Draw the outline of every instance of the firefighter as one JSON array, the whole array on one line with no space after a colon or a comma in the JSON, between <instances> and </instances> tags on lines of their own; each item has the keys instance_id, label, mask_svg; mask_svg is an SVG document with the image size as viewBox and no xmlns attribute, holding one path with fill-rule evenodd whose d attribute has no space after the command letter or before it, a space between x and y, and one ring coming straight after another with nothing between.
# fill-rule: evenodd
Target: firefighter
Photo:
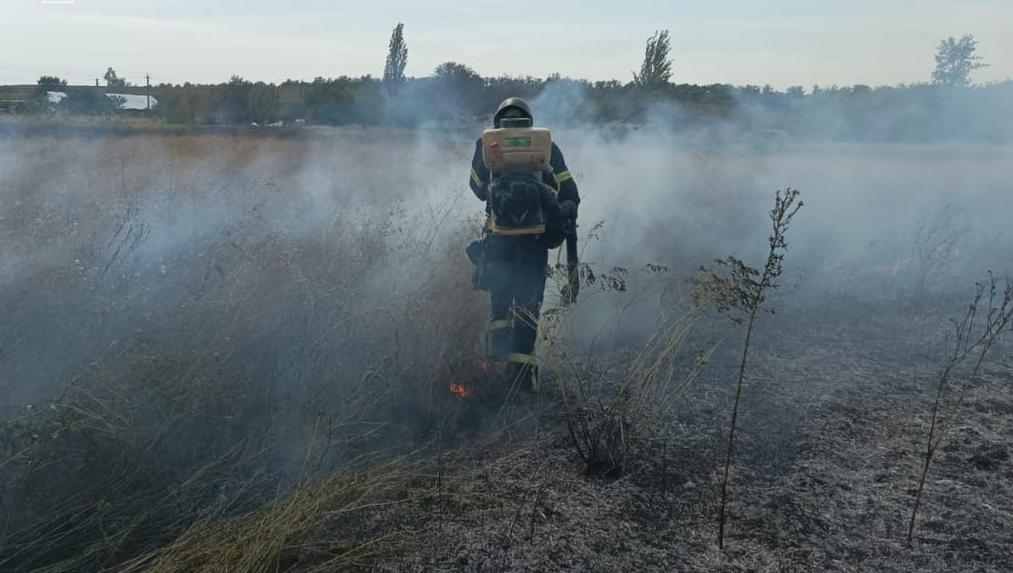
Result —
<instances>
[{"instance_id":1,"label":"firefighter","mask_svg":"<svg viewBox=\"0 0 1013 573\"><path fill-rule=\"evenodd\" d=\"M481 254L471 258L481 260L481 284L475 287L490 290L491 314L486 337L486 357L493 362L506 362L507 373L511 381L527 391L538 390L538 371L534 352L541 304L545 287L549 250L558 247L576 228L577 207L580 201L578 190L558 146L553 142L551 147L550 168L541 173L541 204L545 213L545 224L502 232L496 228L489 201L491 185L495 186L500 175L489 171L483 157L483 143L481 137L476 143L470 176L470 187L479 200L485 201L488 221L483 240L475 244L481 246ZM493 118L494 127L499 128L503 119L524 118L533 120L530 107L525 100L513 96L500 104Z\"/></svg>"}]
</instances>

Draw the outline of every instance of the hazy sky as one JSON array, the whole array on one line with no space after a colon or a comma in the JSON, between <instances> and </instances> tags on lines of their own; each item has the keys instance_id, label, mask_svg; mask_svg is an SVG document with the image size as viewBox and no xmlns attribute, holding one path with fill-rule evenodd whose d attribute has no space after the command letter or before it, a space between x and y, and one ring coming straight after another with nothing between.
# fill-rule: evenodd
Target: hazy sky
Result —
<instances>
[{"instance_id":1,"label":"hazy sky","mask_svg":"<svg viewBox=\"0 0 1013 573\"><path fill-rule=\"evenodd\" d=\"M287 0L0 0L0 83L33 83L42 73L59 75L74 83L92 83L109 65L133 83L143 83L144 73L151 72L153 82L221 82L236 73L252 80L310 79L316 76L381 74L391 28L404 21L409 51L408 75L425 76L439 63L450 59L468 64L484 75L546 75L556 71L565 76L628 81L639 66L645 39L656 29L671 29L676 82L698 83L770 84L776 87L863 83L873 85L926 81L932 70L934 49L941 37L973 33L979 41L979 52L991 66L974 72L976 83L1013 78L1013 0L671 0L667 1L543 0L367 0L363 1Z\"/></svg>"}]
</instances>

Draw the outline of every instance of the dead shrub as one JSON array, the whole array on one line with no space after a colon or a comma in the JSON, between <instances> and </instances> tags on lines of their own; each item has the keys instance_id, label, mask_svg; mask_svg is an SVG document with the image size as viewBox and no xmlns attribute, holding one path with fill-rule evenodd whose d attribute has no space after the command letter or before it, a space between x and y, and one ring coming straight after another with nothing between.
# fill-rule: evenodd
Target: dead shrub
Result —
<instances>
[{"instance_id":1,"label":"dead shrub","mask_svg":"<svg viewBox=\"0 0 1013 573\"><path fill-rule=\"evenodd\" d=\"M615 476L622 474L630 463L636 437L650 434L671 410L673 403L698 375L711 353L693 354L687 351L685 343L696 320L696 313L676 301L665 307L654 333L626 365L622 374L614 375L607 371L596 371L577 361L567 347L564 333L573 310L572 306L563 304L547 309L542 326L542 338L549 370L557 381L556 390L560 398L571 442L588 474ZM611 324L616 331L629 309L656 296L661 304L671 293L672 280L667 266L651 263L642 268L645 280L635 293L628 292L627 283L631 271L619 265L599 272L593 263L581 263L578 276L587 288L582 289L583 300L596 295L612 295L615 300L616 312ZM558 263L549 275L562 293L568 286L569 275L566 266ZM600 222L588 232L587 240L595 240L602 226ZM605 334L612 336L610 352L615 350L615 331Z\"/></svg>"},{"instance_id":2,"label":"dead shrub","mask_svg":"<svg viewBox=\"0 0 1013 573\"><path fill-rule=\"evenodd\" d=\"M768 292L778 287L778 279L783 273L783 261L787 247L786 234L791 221L803 204L799 199L799 191L788 187L784 192L776 191L774 207L770 212L772 230L768 240L768 255L762 271L748 266L743 261L731 256L724 260L717 260L717 270L701 269L701 276L693 280L692 298L700 307L711 307L722 313L726 313L736 322L745 325L745 334L739 367L725 454L719 513L719 524L717 540L719 549L723 549L726 520L727 495L734 452L736 430L749 352L756 318L762 309Z\"/></svg>"},{"instance_id":3,"label":"dead shrub","mask_svg":"<svg viewBox=\"0 0 1013 573\"><path fill-rule=\"evenodd\" d=\"M1003 285L989 272L987 281L976 283L974 295L962 319L952 321L954 329L951 347L937 377L922 465L918 478L915 496L907 532L907 545L912 545L917 516L920 508L928 474L935 453L960 415L967 389L974 384L989 353L1001 340L1013 317L1013 279L1006 278ZM957 385L956 397L947 405L945 397ZM968 370L961 367L969 360L973 360L973 364Z\"/></svg>"}]
</instances>

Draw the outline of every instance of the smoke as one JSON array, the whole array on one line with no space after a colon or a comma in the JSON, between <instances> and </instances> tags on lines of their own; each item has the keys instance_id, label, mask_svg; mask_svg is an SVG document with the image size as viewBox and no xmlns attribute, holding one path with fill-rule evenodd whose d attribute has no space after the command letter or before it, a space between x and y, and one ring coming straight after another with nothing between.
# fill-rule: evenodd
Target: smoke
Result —
<instances>
[{"instance_id":1,"label":"smoke","mask_svg":"<svg viewBox=\"0 0 1013 573\"><path fill-rule=\"evenodd\" d=\"M3 250L0 255L5 323L2 360L5 372L3 411L14 412L30 402L51 398L59 385L96 363L115 364L134 352L183 353L221 346L270 343L281 355L334 327L326 322L357 318L364 324L395 312L445 265L446 245L459 240L466 217L458 211L465 187L435 160L440 151L409 133L393 135L351 131L338 136L303 141L166 138L4 140ZM308 364L297 376L328 376L326 364ZM350 329L358 332L383 329L359 324ZM322 349L342 341L320 340Z\"/></svg>"},{"instance_id":2,"label":"smoke","mask_svg":"<svg viewBox=\"0 0 1013 573\"><path fill-rule=\"evenodd\" d=\"M226 353L236 368L251 369L251 385L281 385L296 405L331 387L334 407L389 355L398 354L403 368L434 368L440 356L408 355L402 346L440 344L444 356L478 349L483 300L466 289L470 273L462 247L477 234L482 207L466 187L474 134L436 126L413 130L348 128L288 139L225 137L114 137L91 139L11 135L0 141L0 281L3 316L1 410L7 418L27 404L50 399L62 385L98 363L115 370L134 354ZM1004 208L1013 174L1013 149L1004 143L967 141L968 130L952 125L969 108L966 99L952 98L932 131L892 132L893 142L830 138L824 130L778 132L767 117L737 117L690 130L670 118L686 115L657 106L648 125L582 125L580 110L592 107L580 83L556 80L533 103L537 123L550 127L581 190L582 257L599 273L626 271L627 293L603 292L587 286L575 317L583 347L625 307L629 345L648 335L659 313L698 266L731 254L757 265L765 255L769 208L775 189L801 188L806 205L789 234L788 272L795 295L816 304L872 301L892 305L920 289L939 296L966 288L967 278L988 269L1008 273L1009 232ZM454 318L461 300L475 332L439 340L425 325ZM829 106L816 115L813 107L799 127L841 125L843 110ZM664 273L649 271L648 264L667 267Z\"/></svg>"},{"instance_id":3,"label":"smoke","mask_svg":"<svg viewBox=\"0 0 1013 573\"><path fill-rule=\"evenodd\" d=\"M592 110L585 85L580 82L568 79L558 79L548 83L538 96L531 101L532 108L536 111L539 123L556 128L564 128L580 125Z\"/></svg>"},{"instance_id":4,"label":"smoke","mask_svg":"<svg viewBox=\"0 0 1013 573\"><path fill-rule=\"evenodd\" d=\"M13 135L0 139L0 379L0 419L11 420L67 392L88 397L87 407L127 404L110 441L158 464L196 467L254 439L272 453L256 463L290 475L339 465L365 452L430 437L444 429L449 411L439 389L477 366L488 301L470 290L470 270L463 247L479 235L483 206L466 188L475 133L430 123L421 128L309 130L299 138L140 135L91 138ZM1008 193L1013 174L1013 151L1000 120L989 132L954 121L968 112L966 99L954 98L931 130L904 127L859 138L836 107L810 108L791 130L744 104L733 118L691 126L688 111L656 105L645 124L588 125L580 110L592 108L580 83L557 80L532 102L537 123L551 128L580 189L581 258L599 275L622 278L626 292L587 285L573 314L572 347L579 353L600 352L594 342L606 331L615 349L637 349L664 313L678 311L685 279L714 259L734 255L755 266L763 263L774 191L790 186L801 189L806 204L791 228L780 305L812 313L948 302L986 269L1009 273ZM76 484L57 469L51 484ZM913 101L905 117L919 117L919 103ZM546 306L559 302L550 286Z\"/></svg>"},{"instance_id":5,"label":"smoke","mask_svg":"<svg viewBox=\"0 0 1013 573\"><path fill-rule=\"evenodd\" d=\"M335 243L337 246L372 240L386 254L394 241L444 244L452 232L465 232L482 207L464 187L471 149L468 136L433 128L410 131L345 130L339 136L238 144L224 137L189 156L183 146L146 140L143 147L130 148L129 139L68 142L57 139L8 138L2 176L5 250L0 258L7 301L31 331L48 331L44 322L24 310L59 301L27 286L50 275L81 267L77 282L56 281L50 286L68 297L85 297L84 291L112 298L117 305L136 304L149 316L162 304L173 308L188 289L206 289L205 282L220 277L265 241ZM634 285L647 263L666 265L675 276L730 253L752 261L763 255L767 221L764 215L775 189L793 186L802 189L807 206L792 232L789 267L804 275L814 290L817 278L852 271L864 277L849 288L902 293L915 268L919 225L951 205L946 225L961 232L946 272L948 281L985 267L1003 271L1002 249L1009 245L1001 206L1012 173L1009 146L963 141L960 132L947 140L937 129L929 141L908 143L817 142L826 132L791 133L786 140L766 128L748 130L743 125L765 125L762 120L719 123L694 132L667 127L661 110L647 126L575 126L576 110L589 106L580 83L554 81L533 103L539 124L551 126L580 187L582 231L589 232L599 222L598 238L584 244L584 257L602 272L619 266L632 271L629 279ZM401 290L409 273L447 261L402 256L396 265L371 269L371 283ZM67 331L82 332L80 353L65 345L61 350L86 362L100 339L119 338L111 333L96 337L89 319ZM822 119L809 116L803 124L822 126L840 124L840 110L829 108ZM15 384L19 388L51 388L52 384L34 379ZM438 229L421 229L423 219L441 217ZM920 139L922 132L893 134L900 140ZM18 292L41 299L33 303L9 295ZM81 317L93 306L85 300L77 302ZM4 356L12 356L28 346L16 343ZM12 405L25 401L17 392L9 393ZM950 104L964 110L967 102L955 97ZM215 250L216 245L233 244L232 252ZM127 322L135 308L122 313L118 319ZM935 281L934 289L945 290L946 281Z\"/></svg>"},{"instance_id":6,"label":"smoke","mask_svg":"<svg viewBox=\"0 0 1013 573\"><path fill-rule=\"evenodd\" d=\"M158 330L160 317L173 317L195 298L231 297L232 280L262 281L273 297L257 314L288 306L301 267L276 268L286 279L251 273L267 249L294 256L292 249L321 249L321 256L350 258L356 264L338 279L350 300L331 297L326 304L371 309L414 295L415 278L459 262L466 237L475 235L481 205L465 187L473 135L432 125L415 131L352 129L294 140L116 138L81 141L13 135L2 141L4 247L0 261L6 315L13 318L2 358L8 371L5 411L40 398L95 358L112 340L121 346L132 330ZM970 92L932 91L933 128L898 121L855 142L855 121L841 105L811 105L802 110L791 130L780 130L771 115L743 99L735 116L691 129L682 120L688 113L663 103L650 108L646 125L582 125L581 110L593 107L581 82L552 81L533 102L537 123L551 127L582 193L581 232L596 235L583 244L583 258L601 273L624 268L631 298L657 276L646 265L663 265L671 288L700 265L729 254L758 262L765 252L766 212L775 189L799 187L807 204L790 235L789 270L801 278L795 284L813 299L858 295L887 300L903 298L914 280L939 261L926 260L922 243L954 235L942 268L933 269L930 290L941 294L983 268L1006 271L1001 253L1010 245L1002 205L1013 172L1009 145L966 140L971 136L1006 141L1001 120L987 136L977 118L993 114L1010 100L995 97L1001 86ZM578 307L577 318L593 333L623 294L605 293ZM927 95L902 108L889 104L908 120L923 113ZM640 318L659 311L644 300ZM972 95L987 108L972 110Z\"/></svg>"},{"instance_id":7,"label":"smoke","mask_svg":"<svg viewBox=\"0 0 1013 573\"><path fill-rule=\"evenodd\" d=\"M586 242L584 257L601 273L619 267L629 270L627 301L651 284L666 282L663 294L672 295L680 281L713 260L731 254L758 266L765 256L769 222L766 216L776 189L800 188L806 205L790 230L786 280L795 305L817 308L838 305L901 305L925 296L945 298L963 292L988 268L1002 275L1013 271L1003 254L1012 246L1004 206L1013 174L1009 124L1003 118L1010 99L995 97L1010 86L996 86L960 91L930 88L895 93L884 89L891 122L865 134L858 130L878 117L873 110L856 119L853 102L821 102L803 109L786 125L786 112L776 117L741 100L734 116L700 126L679 120L689 114L666 103L650 107L645 125L573 126L556 129L552 123L563 110L588 106L577 89L546 90L533 104L537 123L551 127L581 190L581 228L585 233L600 222L595 239ZM639 302L634 312L604 294L586 302L577 312L578 333L592 333L621 307L626 314L632 342L646 337L667 301L661 296ZM669 268L664 278L647 268L649 264ZM902 93L918 96L902 104Z\"/></svg>"}]
</instances>

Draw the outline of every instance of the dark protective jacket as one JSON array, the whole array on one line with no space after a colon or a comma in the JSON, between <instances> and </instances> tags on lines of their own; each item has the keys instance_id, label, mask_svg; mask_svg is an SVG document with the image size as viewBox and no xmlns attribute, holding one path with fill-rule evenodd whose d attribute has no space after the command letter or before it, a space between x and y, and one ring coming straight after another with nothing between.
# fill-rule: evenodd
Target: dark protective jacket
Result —
<instances>
[{"instance_id":1,"label":"dark protective jacket","mask_svg":"<svg viewBox=\"0 0 1013 573\"><path fill-rule=\"evenodd\" d=\"M572 201L575 205L579 205L580 199L578 190L574 180L567 167L562 153L558 146L553 142L551 151L550 164L553 170L553 174L545 174L544 182L558 191L558 202ZM487 201L488 185L491 179L491 175L484 162L481 137L476 142L470 179L470 188L480 200Z\"/></svg>"},{"instance_id":2,"label":"dark protective jacket","mask_svg":"<svg viewBox=\"0 0 1013 573\"><path fill-rule=\"evenodd\" d=\"M553 141L550 156L550 166L553 171L543 173L543 182L557 192L555 198L548 203L543 202L546 218L546 228L540 242L547 248L554 248L560 245L575 228L577 213L580 197L575 181L569 171L560 148ZM480 200L487 201L489 185L493 176L485 165L483 154L483 143L480 137L476 142L469 183L472 190ZM491 217L487 223L487 231L491 229ZM487 214L490 207L487 202Z\"/></svg>"}]
</instances>

